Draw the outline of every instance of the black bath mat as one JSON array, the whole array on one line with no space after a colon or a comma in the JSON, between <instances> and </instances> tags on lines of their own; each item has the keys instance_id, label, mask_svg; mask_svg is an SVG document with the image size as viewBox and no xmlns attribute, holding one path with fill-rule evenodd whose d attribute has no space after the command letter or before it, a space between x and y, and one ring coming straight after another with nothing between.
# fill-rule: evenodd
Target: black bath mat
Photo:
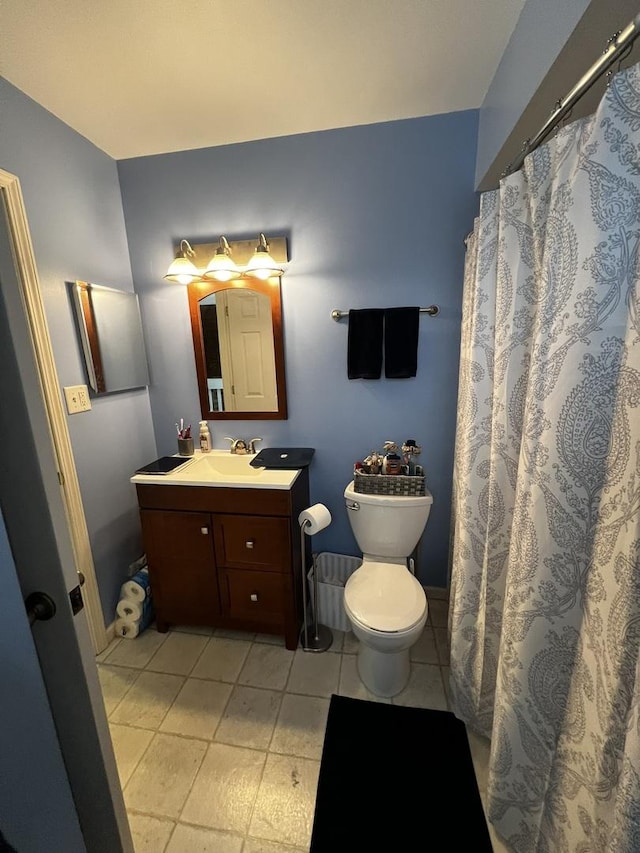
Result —
<instances>
[{"instance_id":1,"label":"black bath mat","mask_svg":"<svg viewBox=\"0 0 640 853\"><path fill-rule=\"evenodd\" d=\"M464 724L449 712L378 703L333 695L331 699L321 762L310 853L340 853L348 851L365 851L371 853L470 851L474 853L491 853L492 847L477 785Z\"/></svg>"}]
</instances>

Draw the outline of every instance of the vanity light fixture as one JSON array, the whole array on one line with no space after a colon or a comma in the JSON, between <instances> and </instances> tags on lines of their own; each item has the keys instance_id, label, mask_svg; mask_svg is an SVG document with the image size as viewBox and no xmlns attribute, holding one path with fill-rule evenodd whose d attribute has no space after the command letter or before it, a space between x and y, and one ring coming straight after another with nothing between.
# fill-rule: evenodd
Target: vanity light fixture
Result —
<instances>
[{"instance_id":1,"label":"vanity light fixture","mask_svg":"<svg viewBox=\"0 0 640 853\"><path fill-rule=\"evenodd\" d=\"M219 244L204 273L204 278L211 278L223 282L241 278L241 271L231 257L232 251L227 239L222 235L219 239Z\"/></svg>"},{"instance_id":2,"label":"vanity light fixture","mask_svg":"<svg viewBox=\"0 0 640 853\"><path fill-rule=\"evenodd\" d=\"M258 244L251 240L228 241L226 237L220 235L218 243L196 243L192 245L185 239L181 240L175 259L170 266L164 278L169 281L187 285L209 282L216 280L223 283L250 279L259 279L264 281L281 276L289 259L285 237L272 237L270 245L264 234L260 232Z\"/></svg>"},{"instance_id":3,"label":"vanity light fixture","mask_svg":"<svg viewBox=\"0 0 640 853\"><path fill-rule=\"evenodd\" d=\"M195 253L187 240L182 239L174 260L169 267L164 278L169 281L187 285L202 280L202 275L194 265L190 259L194 257Z\"/></svg>"},{"instance_id":4,"label":"vanity light fixture","mask_svg":"<svg viewBox=\"0 0 640 853\"><path fill-rule=\"evenodd\" d=\"M283 274L284 269L278 265L271 255L269 249L269 245L264 234L260 233L259 238L259 242L252 257L246 267L245 272L245 276L254 277L265 280L273 276L279 276Z\"/></svg>"}]
</instances>

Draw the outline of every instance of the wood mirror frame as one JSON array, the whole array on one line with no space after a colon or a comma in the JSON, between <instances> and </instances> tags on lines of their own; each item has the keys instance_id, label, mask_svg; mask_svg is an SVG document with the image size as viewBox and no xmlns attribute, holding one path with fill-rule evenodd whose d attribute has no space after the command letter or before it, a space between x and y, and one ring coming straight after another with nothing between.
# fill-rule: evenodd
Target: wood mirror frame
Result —
<instances>
[{"instance_id":1,"label":"wood mirror frame","mask_svg":"<svg viewBox=\"0 0 640 853\"><path fill-rule=\"evenodd\" d=\"M274 420L287 419L287 410L286 389L280 277L273 277L266 280L254 279L244 279L229 282L201 281L193 283L188 286L189 307L202 418L206 420ZM277 409L269 411L213 411L210 402L203 331L201 322L200 301L211 294L237 288L254 291L267 296L270 303L273 334L276 385L277 389Z\"/></svg>"}]
</instances>

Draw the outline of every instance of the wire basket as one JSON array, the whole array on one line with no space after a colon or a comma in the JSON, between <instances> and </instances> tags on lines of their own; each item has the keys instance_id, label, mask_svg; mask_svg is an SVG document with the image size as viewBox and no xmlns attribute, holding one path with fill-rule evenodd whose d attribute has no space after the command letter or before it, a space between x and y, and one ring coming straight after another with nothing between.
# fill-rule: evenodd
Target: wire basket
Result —
<instances>
[{"instance_id":1,"label":"wire basket","mask_svg":"<svg viewBox=\"0 0 640 853\"><path fill-rule=\"evenodd\" d=\"M398 475L372 474L356 471L354 475L354 489L356 493L401 496L424 496L426 487L426 476L412 475Z\"/></svg>"}]
</instances>

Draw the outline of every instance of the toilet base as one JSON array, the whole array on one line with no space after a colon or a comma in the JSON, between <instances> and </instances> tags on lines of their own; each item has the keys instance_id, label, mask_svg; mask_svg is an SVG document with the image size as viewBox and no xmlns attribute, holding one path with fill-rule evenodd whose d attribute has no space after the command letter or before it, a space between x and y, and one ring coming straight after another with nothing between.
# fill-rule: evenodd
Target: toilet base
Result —
<instances>
[{"instance_id":1,"label":"toilet base","mask_svg":"<svg viewBox=\"0 0 640 853\"><path fill-rule=\"evenodd\" d=\"M381 698L390 698L401 692L406 686L409 680L410 672L410 652L409 648L389 653L380 652L367 645L360 640L357 658L357 667L361 681L372 694Z\"/></svg>"}]
</instances>

